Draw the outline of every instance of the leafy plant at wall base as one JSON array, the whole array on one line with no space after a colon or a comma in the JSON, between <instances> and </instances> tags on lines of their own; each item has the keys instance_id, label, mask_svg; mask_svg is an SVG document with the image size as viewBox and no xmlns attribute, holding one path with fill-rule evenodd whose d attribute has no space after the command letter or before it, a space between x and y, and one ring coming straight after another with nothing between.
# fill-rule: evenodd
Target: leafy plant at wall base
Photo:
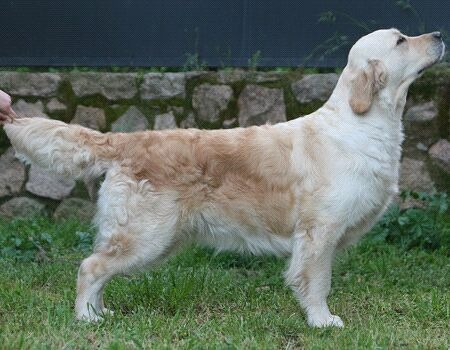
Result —
<instances>
[{"instance_id":1,"label":"leafy plant at wall base","mask_svg":"<svg viewBox=\"0 0 450 350\"><path fill-rule=\"evenodd\" d=\"M0 251L0 255L15 258L19 260L26 261L48 259L47 252L51 251L52 238L46 231L41 233L37 233L26 238L20 237L13 234L6 237L1 242L3 247Z\"/></svg>"},{"instance_id":2,"label":"leafy plant at wall base","mask_svg":"<svg viewBox=\"0 0 450 350\"><path fill-rule=\"evenodd\" d=\"M402 200L412 199L422 204L423 208L408 208L403 210L397 205L393 205L371 232L370 238L375 241L385 241L398 245L407 250L417 247L431 250L444 249L447 255L450 255L450 215L448 210L450 202L446 193L431 194L408 191L401 194Z\"/></svg>"},{"instance_id":3,"label":"leafy plant at wall base","mask_svg":"<svg viewBox=\"0 0 450 350\"><path fill-rule=\"evenodd\" d=\"M36 215L38 216L24 218L20 217L11 220L0 218L0 258L11 258L20 261L48 261L52 260L63 252L68 255L72 252L85 254L91 251L94 236L93 232L89 232L93 227L79 221L74 218L63 222L55 221L44 215Z\"/></svg>"},{"instance_id":4,"label":"leafy plant at wall base","mask_svg":"<svg viewBox=\"0 0 450 350\"><path fill-rule=\"evenodd\" d=\"M77 231L76 234L77 239L75 245L74 250L79 251L83 253L88 253L92 250L93 238L92 234L91 234L87 232Z\"/></svg>"}]
</instances>

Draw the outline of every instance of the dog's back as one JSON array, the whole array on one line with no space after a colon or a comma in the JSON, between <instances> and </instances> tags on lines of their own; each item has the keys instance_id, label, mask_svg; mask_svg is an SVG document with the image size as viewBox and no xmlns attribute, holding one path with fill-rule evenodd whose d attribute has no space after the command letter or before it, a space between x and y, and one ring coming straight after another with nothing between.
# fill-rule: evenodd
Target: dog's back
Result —
<instances>
[{"instance_id":1,"label":"dog's back","mask_svg":"<svg viewBox=\"0 0 450 350\"><path fill-rule=\"evenodd\" d=\"M41 118L22 118L5 125L5 130L19 156L26 161L35 163L46 169L70 177L98 176L109 171L121 173L134 183L145 182L152 192L167 192L176 193L176 199L187 225L200 234L207 231L219 238L225 229L220 226L232 226L232 222L243 223L235 230L288 237L293 233L298 212L294 214L294 208L299 204L295 194L295 187L299 180L298 174L292 167L291 157L293 149L291 130L267 126L211 131L190 129L184 130L149 131L132 133L112 133L104 134L79 126ZM261 254L261 249L245 243L243 238L241 248ZM227 243L231 239L226 236L221 247L233 248L236 243Z\"/></svg>"}]
</instances>

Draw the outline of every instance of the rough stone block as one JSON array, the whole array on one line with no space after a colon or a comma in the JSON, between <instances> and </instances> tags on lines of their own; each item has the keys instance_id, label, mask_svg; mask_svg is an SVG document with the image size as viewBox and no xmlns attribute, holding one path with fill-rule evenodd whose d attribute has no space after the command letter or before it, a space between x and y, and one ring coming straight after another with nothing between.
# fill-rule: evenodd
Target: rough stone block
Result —
<instances>
[{"instance_id":1,"label":"rough stone block","mask_svg":"<svg viewBox=\"0 0 450 350\"><path fill-rule=\"evenodd\" d=\"M284 99L282 89L276 89L268 88L256 85L247 85L241 93L238 100L239 112L239 126L246 127L252 125L262 125L268 122L272 124L286 121L286 116Z\"/></svg>"}]
</instances>

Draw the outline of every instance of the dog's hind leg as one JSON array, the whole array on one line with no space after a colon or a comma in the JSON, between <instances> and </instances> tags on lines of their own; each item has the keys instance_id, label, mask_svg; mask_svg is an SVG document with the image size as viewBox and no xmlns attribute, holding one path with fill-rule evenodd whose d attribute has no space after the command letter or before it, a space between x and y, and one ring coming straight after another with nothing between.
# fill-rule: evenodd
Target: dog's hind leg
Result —
<instances>
[{"instance_id":1,"label":"dog's hind leg","mask_svg":"<svg viewBox=\"0 0 450 350\"><path fill-rule=\"evenodd\" d=\"M175 246L179 243L181 238L177 229L179 210L176 197L173 193L155 192L148 182L139 183L127 174L126 170L119 167L113 167L108 172L99 192L98 209L96 220L98 231L94 253L82 262L78 274L77 295L75 308L77 319L98 320L102 314L107 312L103 304L103 289L108 281L118 274L124 274L156 264L169 254Z\"/></svg>"},{"instance_id":2,"label":"dog's hind leg","mask_svg":"<svg viewBox=\"0 0 450 350\"><path fill-rule=\"evenodd\" d=\"M136 199L136 193L130 196L125 195L129 190L125 185L121 190L119 182L111 182L106 178L101 194L98 219L99 223L99 233L93 254L82 262L78 274L76 308L76 315L78 319L97 320L108 310L104 309L102 291L107 282L117 274L124 274L156 264L169 255L172 250L180 241L177 232L178 208L175 200L170 196L150 194ZM124 216L117 220L117 216ZM122 204L127 206L118 206Z\"/></svg>"},{"instance_id":3,"label":"dog's hind leg","mask_svg":"<svg viewBox=\"0 0 450 350\"><path fill-rule=\"evenodd\" d=\"M130 273L148 266L154 265L160 261L169 254L176 243L174 227L169 231L166 224L164 228L157 224L152 232L145 230L141 234L119 233L111 235L106 241L101 243L94 253L83 261L79 269L77 285L77 294L75 310L77 318L93 321L101 319L102 315L110 312L103 306L103 290L107 282L116 275ZM157 226L162 229L166 229L165 231L159 231Z\"/></svg>"},{"instance_id":4,"label":"dog's hind leg","mask_svg":"<svg viewBox=\"0 0 450 350\"><path fill-rule=\"evenodd\" d=\"M292 289L295 295L306 312L309 325L315 327L335 326L342 327L343 323L339 316L332 315L328 307L326 300L330 290L331 284L331 269L337 242L335 238L336 234L325 229L319 228L308 231L301 231L295 235L291 261L288 269L285 274L286 282Z\"/></svg>"}]
</instances>

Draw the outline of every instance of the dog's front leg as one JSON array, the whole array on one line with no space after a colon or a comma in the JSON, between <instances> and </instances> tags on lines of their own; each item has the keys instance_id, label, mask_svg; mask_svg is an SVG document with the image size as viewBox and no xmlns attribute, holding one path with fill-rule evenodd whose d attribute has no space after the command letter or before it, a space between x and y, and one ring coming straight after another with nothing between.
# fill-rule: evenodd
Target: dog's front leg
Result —
<instances>
[{"instance_id":1,"label":"dog's front leg","mask_svg":"<svg viewBox=\"0 0 450 350\"><path fill-rule=\"evenodd\" d=\"M332 326L343 327L343 323L340 317L331 314L326 301L331 285L331 273L332 263L336 247L336 240L337 232L331 232L325 228L315 228L308 231L304 230L297 233L294 237L294 241L292 255L289 267L285 275L287 284L291 287L295 295L306 312L309 326L320 327Z\"/></svg>"}]
</instances>

